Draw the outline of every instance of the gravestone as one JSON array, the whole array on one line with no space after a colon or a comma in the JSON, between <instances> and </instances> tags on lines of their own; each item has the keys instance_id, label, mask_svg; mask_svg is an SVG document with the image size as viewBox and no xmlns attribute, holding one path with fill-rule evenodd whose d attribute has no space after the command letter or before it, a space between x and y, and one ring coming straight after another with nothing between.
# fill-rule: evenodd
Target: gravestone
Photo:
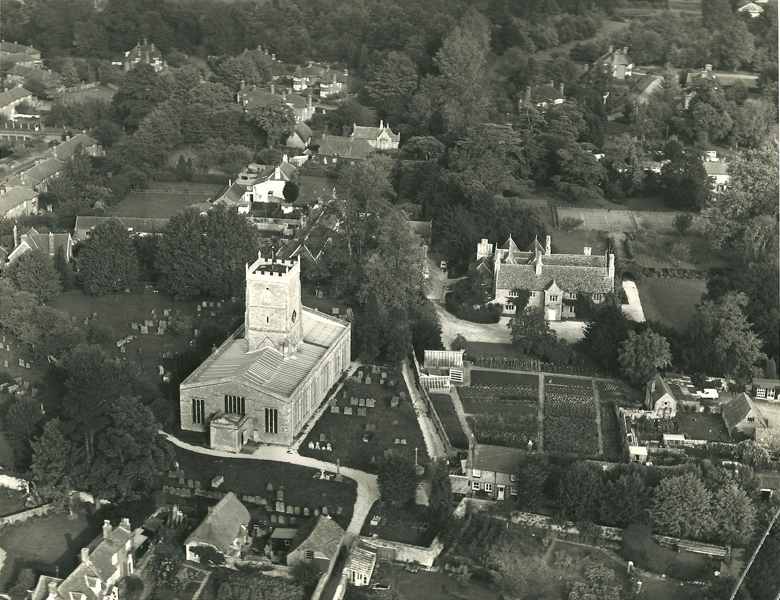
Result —
<instances>
[{"instance_id":1,"label":"gravestone","mask_svg":"<svg viewBox=\"0 0 780 600\"><path fill-rule=\"evenodd\" d=\"M279 525L283 526L287 525L288 521L286 515L282 514L280 514L278 518L279 522Z\"/></svg>"},{"instance_id":2,"label":"gravestone","mask_svg":"<svg viewBox=\"0 0 780 600\"><path fill-rule=\"evenodd\" d=\"M313 512L313 516L315 517L319 517L320 513L319 509L317 508L315 508Z\"/></svg>"},{"instance_id":3,"label":"gravestone","mask_svg":"<svg viewBox=\"0 0 780 600\"><path fill-rule=\"evenodd\" d=\"M363 416L363 417L367 416L367 412L365 407L358 407L357 410L357 415L359 416Z\"/></svg>"},{"instance_id":4,"label":"gravestone","mask_svg":"<svg viewBox=\"0 0 780 600\"><path fill-rule=\"evenodd\" d=\"M148 333L148 328L146 325L142 325L139 329L140 329L140 334L145 335L149 334Z\"/></svg>"},{"instance_id":5,"label":"gravestone","mask_svg":"<svg viewBox=\"0 0 780 600\"><path fill-rule=\"evenodd\" d=\"M344 407L343 415L351 415L353 414L353 410L351 406L347 406L349 407Z\"/></svg>"},{"instance_id":6,"label":"gravestone","mask_svg":"<svg viewBox=\"0 0 780 600\"><path fill-rule=\"evenodd\" d=\"M369 408L375 408L376 404L376 400L373 398L367 398L366 401L366 406Z\"/></svg>"},{"instance_id":7,"label":"gravestone","mask_svg":"<svg viewBox=\"0 0 780 600\"><path fill-rule=\"evenodd\" d=\"M309 517L310 515L310 511L308 507L303 507L302 511L304 517Z\"/></svg>"},{"instance_id":8,"label":"gravestone","mask_svg":"<svg viewBox=\"0 0 780 600\"><path fill-rule=\"evenodd\" d=\"M319 441L322 442L323 442L327 441L327 437L324 433L320 433L319 437Z\"/></svg>"},{"instance_id":9,"label":"gravestone","mask_svg":"<svg viewBox=\"0 0 780 600\"><path fill-rule=\"evenodd\" d=\"M275 504L275 511L279 513L284 513L285 511L285 504L283 501L279 501L277 500Z\"/></svg>"},{"instance_id":10,"label":"gravestone","mask_svg":"<svg viewBox=\"0 0 780 600\"><path fill-rule=\"evenodd\" d=\"M407 445L407 439L405 438L401 438L400 442L402 446L403 445Z\"/></svg>"},{"instance_id":11,"label":"gravestone","mask_svg":"<svg viewBox=\"0 0 780 600\"><path fill-rule=\"evenodd\" d=\"M291 515L295 514L294 513L294 507L291 505L287 505L286 508L286 514Z\"/></svg>"},{"instance_id":12,"label":"gravestone","mask_svg":"<svg viewBox=\"0 0 780 600\"><path fill-rule=\"evenodd\" d=\"M358 406L361 407L365 407L366 405L366 400L363 398L359 398L358 401Z\"/></svg>"},{"instance_id":13,"label":"gravestone","mask_svg":"<svg viewBox=\"0 0 780 600\"><path fill-rule=\"evenodd\" d=\"M269 481L267 485L266 486L266 491L270 493L274 491L275 487L274 489L273 483Z\"/></svg>"},{"instance_id":14,"label":"gravestone","mask_svg":"<svg viewBox=\"0 0 780 600\"><path fill-rule=\"evenodd\" d=\"M329 442L328 442L325 449L329 452L332 452L332 444Z\"/></svg>"},{"instance_id":15,"label":"gravestone","mask_svg":"<svg viewBox=\"0 0 780 600\"><path fill-rule=\"evenodd\" d=\"M297 506L293 506L293 511L294 515L299 516L301 515L301 507L296 505Z\"/></svg>"},{"instance_id":16,"label":"gravestone","mask_svg":"<svg viewBox=\"0 0 780 600\"><path fill-rule=\"evenodd\" d=\"M370 375L367 375L365 381L366 384L368 385L372 384L372 379Z\"/></svg>"},{"instance_id":17,"label":"gravestone","mask_svg":"<svg viewBox=\"0 0 780 600\"><path fill-rule=\"evenodd\" d=\"M399 398L397 396L393 396L391 399L391 408L396 408L399 406L400 402Z\"/></svg>"},{"instance_id":18,"label":"gravestone","mask_svg":"<svg viewBox=\"0 0 780 600\"><path fill-rule=\"evenodd\" d=\"M343 506L339 505L337 507L336 514L338 515L342 515L343 513Z\"/></svg>"},{"instance_id":19,"label":"gravestone","mask_svg":"<svg viewBox=\"0 0 780 600\"><path fill-rule=\"evenodd\" d=\"M394 445L399 445L400 443L400 438L394 438Z\"/></svg>"},{"instance_id":20,"label":"gravestone","mask_svg":"<svg viewBox=\"0 0 780 600\"><path fill-rule=\"evenodd\" d=\"M308 443L308 447L310 450L314 450L314 442L310 441Z\"/></svg>"},{"instance_id":21,"label":"gravestone","mask_svg":"<svg viewBox=\"0 0 780 600\"><path fill-rule=\"evenodd\" d=\"M330 412L333 414L340 414L340 410L339 406L335 405L332 405L330 408Z\"/></svg>"},{"instance_id":22,"label":"gravestone","mask_svg":"<svg viewBox=\"0 0 780 600\"><path fill-rule=\"evenodd\" d=\"M359 403L359 399L353 396L350 400L350 405L353 406L357 406Z\"/></svg>"}]
</instances>

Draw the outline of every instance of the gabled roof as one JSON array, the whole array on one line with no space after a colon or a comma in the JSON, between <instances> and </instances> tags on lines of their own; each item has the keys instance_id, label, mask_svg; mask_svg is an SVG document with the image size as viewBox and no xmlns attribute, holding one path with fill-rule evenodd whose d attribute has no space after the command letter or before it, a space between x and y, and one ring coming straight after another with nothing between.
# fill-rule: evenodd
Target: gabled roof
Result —
<instances>
[{"instance_id":1,"label":"gabled roof","mask_svg":"<svg viewBox=\"0 0 780 600\"><path fill-rule=\"evenodd\" d=\"M246 191L246 187L242 184L236 181L221 194L214 202L218 204L226 204L232 206L238 205L243 203L243 197Z\"/></svg>"},{"instance_id":2,"label":"gabled roof","mask_svg":"<svg viewBox=\"0 0 780 600\"><path fill-rule=\"evenodd\" d=\"M671 388L660 373L656 373L656 375L647 383L646 392L649 398L649 402L650 406L654 406L657 401L667 394L676 400L676 396Z\"/></svg>"},{"instance_id":3,"label":"gabled roof","mask_svg":"<svg viewBox=\"0 0 780 600\"><path fill-rule=\"evenodd\" d=\"M376 553L357 546L351 550L345 569L366 575L370 578L374 570L377 559Z\"/></svg>"},{"instance_id":4,"label":"gabled roof","mask_svg":"<svg viewBox=\"0 0 780 600\"><path fill-rule=\"evenodd\" d=\"M516 289L532 291L538 291L545 290L554 280L562 291L572 293L609 293L614 291L614 279L607 276L606 265L597 267L574 265L547 265L543 259L542 275L536 275L534 264L502 264L496 276L496 281L495 285L497 289Z\"/></svg>"},{"instance_id":5,"label":"gabled roof","mask_svg":"<svg viewBox=\"0 0 780 600\"><path fill-rule=\"evenodd\" d=\"M389 126L385 126L381 123L379 127L360 126L355 125L353 128L352 137L356 139L371 140L376 140L383 132L387 132L391 139L395 141L400 140L400 134L393 132Z\"/></svg>"},{"instance_id":6,"label":"gabled roof","mask_svg":"<svg viewBox=\"0 0 780 600\"><path fill-rule=\"evenodd\" d=\"M747 394L742 393L722 406L722 415L727 428L730 432L750 414L750 412L755 410L754 404Z\"/></svg>"},{"instance_id":7,"label":"gabled roof","mask_svg":"<svg viewBox=\"0 0 780 600\"><path fill-rule=\"evenodd\" d=\"M242 328L226 340L216 353L211 354L181 385L186 386L195 386L218 381L232 381L283 400L290 397L328 350L344 333L350 326L344 322L305 307L302 315L303 339L296 352L286 357L274 348L268 346L249 352Z\"/></svg>"},{"instance_id":8,"label":"gabled roof","mask_svg":"<svg viewBox=\"0 0 780 600\"><path fill-rule=\"evenodd\" d=\"M38 185L56 174L64 168L64 163L56 158L52 157L43 160L21 174L23 180L25 184L33 187Z\"/></svg>"},{"instance_id":9,"label":"gabled roof","mask_svg":"<svg viewBox=\"0 0 780 600\"><path fill-rule=\"evenodd\" d=\"M200 524L186 539L185 546L192 543L207 544L216 548L224 554L228 554L234 542L242 534L242 527L247 528L250 520L250 513L233 492L228 492L217 504L213 506Z\"/></svg>"},{"instance_id":10,"label":"gabled roof","mask_svg":"<svg viewBox=\"0 0 780 600\"><path fill-rule=\"evenodd\" d=\"M20 243L11 254L9 258L13 259L24 253L23 250L20 255L17 250L24 246L30 250L38 250L48 255L52 255L56 253L59 248L63 249L67 255L68 246L73 243L70 233L39 233L32 227L28 232L20 236Z\"/></svg>"},{"instance_id":11,"label":"gabled roof","mask_svg":"<svg viewBox=\"0 0 780 600\"><path fill-rule=\"evenodd\" d=\"M37 192L30 187L22 186L16 187L9 187L4 192L0 192L0 216L5 216L6 214L25 202L31 201L37 197Z\"/></svg>"},{"instance_id":12,"label":"gabled roof","mask_svg":"<svg viewBox=\"0 0 780 600\"><path fill-rule=\"evenodd\" d=\"M343 537L345 533L344 529L333 519L325 516L320 516L315 526L309 535L295 550L295 552L303 552L310 551L317 555L322 555L332 560L337 554Z\"/></svg>"},{"instance_id":13,"label":"gabled roof","mask_svg":"<svg viewBox=\"0 0 780 600\"><path fill-rule=\"evenodd\" d=\"M298 122L294 128L294 132L298 134L298 135L304 142L310 139L312 135L312 130L308 125L303 122Z\"/></svg>"},{"instance_id":14,"label":"gabled roof","mask_svg":"<svg viewBox=\"0 0 780 600\"><path fill-rule=\"evenodd\" d=\"M707 175L711 177L718 176L723 176L728 175L728 164L724 161L719 159L714 161L704 161L703 163L704 169Z\"/></svg>"},{"instance_id":15,"label":"gabled roof","mask_svg":"<svg viewBox=\"0 0 780 600\"><path fill-rule=\"evenodd\" d=\"M334 156L342 158L355 159L366 159L374 150L366 140L349 137L329 135L326 134L322 136L319 147L318 154L325 156Z\"/></svg>"},{"instance_id":16,"label":"gabled roof","mask_svg":"<svg viewBox=\"0 0 780 600\"><path fill-rule=\"evenodd\" d=\"M57 158L63 161L70 159L75 153L79 146L86 148L97 145L98 141L88 135L83 133L79 133L64 141L54 147L54 153Z\"/></svg>"},{"instance_id":17,"label":"gabled roof","mask_svg":"<svg viewBox=\"0 0 780 600\"><path fill-rule=\"evenodd\" d=\"M484 444L476 444L473 451L473 457L470 458L470 468L485 471L489 471L506 474L514 474L517 472L521 458L525 453L522 449Z\"/></svg>"},{"instance_id":18,"label":"gabled roof","mask_svg":"<svg viewBox=\"0 0 780 600\"><path fill-rule=\"evenodd\" d=\"M9 90L0 92L0 107L4 107L12 103L32 96L33 94L22 86L18 86Z\"/></svg>"}]
</instances>

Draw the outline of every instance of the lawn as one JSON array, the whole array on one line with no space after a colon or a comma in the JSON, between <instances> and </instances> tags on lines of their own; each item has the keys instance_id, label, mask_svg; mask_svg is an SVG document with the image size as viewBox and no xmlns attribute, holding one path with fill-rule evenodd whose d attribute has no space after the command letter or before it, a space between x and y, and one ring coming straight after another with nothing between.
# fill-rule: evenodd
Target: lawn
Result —
<instances>
[{"instance_id":1,"label":"lawn","mask_svg":"<svg viewBox=\"0 0 780 600\"><path fill-rule=\"evenodd\" d=\"M416 454L418 462L427 462L426 447L408 391L397 368L381 368L388 373L385 385L380 382L379 367L365 366L359 368L331 402L339 411L333 413L331 408L325 412L300 446L301 454L332 462L340 460L343 465L374 472L387 451L403 454L414 460ZM331 443L331 451L315 448ZM393 407L393 398L397 399L398 405ZM371 383L366 383L368 374Z\"/></svg>"},{"instance_id":2,"label":"lawn","mask_svg":"<svg viewBox=\"0 0 780 600\"><path fill-rule=\"evenodd\" d=\"M12 564L11 581L15 578L17 572L24 568L31 568L37 572L51 575L67 573L75 566L81 548L86 546L98 535L99 529L98 524L81 512L71 519L67 513L57 513L32 519L3 529L0 544L7 552Z\"/></svg>"},{"instance_id":3,"label":"lawn","mask_svg":"<svg viewBox=\"0 0 780 600\"><path fill-rule=\"evenodd\" d=\"M709 413L698 413L678 412L675 419L679 424L679 432L685 434L688 439L700 439L717 442L729 442L730 438L726 429L721 415L717 415Z\"/></svg>"},{"instance_id":4,"label":"lawn","mask_svg":"<svg viewBox=\"0 0 780 600\"><path fill-rule=\"evenodd\" d=\"M538 388L538 376L529 374L500 372L501 371L490 371L471 369L470 380L472 386L482 385L489 386L511 386L515 385L530 386L534 388Z\"/></svg>"},{"instance_id":5,"label":"lawn","mask_svg":"<svg viewBox=\"0 0 780 600\"><path fill-rule=\"evenodd\" d=\"M657 231L655 226L650 230L644 230L626 235L625 249L630 252L634 262L642 267L663 268L681 268L705 271L714 267L723 265L725 259L718 253L713 251L707 238L703 235L690 231L683 236L676 233L665 233ZM652 214L643 213L636 216L644 223L648 223ZM666 213L656 213L658 220Z\"/></svg>"},{"instance_id":6,"label":"lawn","mask_svg":"<svg viewBox=\"0 0 780 600\"><path fill-rule=\"evenodd\" d=\"M402 507L397 507L378 501L372 507L361 531L361 535L370 537L376 534L382 539L419 546L428 546L433 540L437 532L429 529L429 522L428 507L414 504ZM370 520L378 515L381 519L378 526L372 526Z\"/></svg>"},{"instance_id":7,"label":"lawn","mask_svg":"<svg viewBox=\"0 0 780 600\"><path fill-rule=\"evenodd\" d=\"M420 571L416 573L410 573L401 566L395 564L381 562L371 582L387 583L391 589L390 594L394 594L398 600L417 600L423 598L427 600L460 600L464 599L481 600L497 600L502 597L494 585L473 578L468 581L439 572L432 572ZM349 586L345 600L362 600L367 597L378 599L387 597L374 592L369 597L362 594L357 588Z\"/></svg>"},{"instance_id":8,"label":"lawn","mask_svg":"<svg viewBox=\"0 0 780 600\"><path fill-rule=\"evenodd\" d=\"M191 205L206 202L216 197L226 186L219 184L196 183L188 182L156 182L149 189L132 191L120 202L110 209L109 214L119 216L154 218L169 218L181 212Z\"/></svg>"},{"instance_id":9,"label":"lawn","mask_svg":"<svg viewBox=\"0 0 780 600\"><path fill-rule=\"evenodd\" d=\"M20 511L25 508L25 494L19 491L6 488L0 488L0 516L9 515Z\"/></svg>"},{"instance_id":10,"label":"lawn","mask_svg":"<svg viewBox=\"0 0 780 600\"><path fill-rule=\"evenodd\" d=\"M312 510L316 507L328 506L329 514L337 515L340 506L342 512L335 518L346 528L351 517L356 495L356 483L346 478L341 481L319 479L319 472L313 469L287 463L257 460L248 458L222 458L202 454L175 447L176 458L186 480L192 479L200 482L201 489L211 489L211 480L220 474L224 479L219 489L223 491L232 491L240 495L260 496L275 501L275 493L268 489L277 490L284 488L285 503L296 506L308 507ZM177 480L168 478L168 485L180 486ZM177 502L181 503L181 499L177 497Z\"/></svg>"},{"instance_id":11,"label":"lawn","mask_svg":"<svg viewBox=\"0 0 780 600\"><path fill-rule=\"evenodd\" d=\"M561 229L557 229L551 233L551 243L553 252L558 253L583 254L583 250L586 246L591 247L593 255L601 254L605 252L607 248L607 239L605 233L601 231L595 230L578 229L570 231L565 231Z\"/></svg>"},{"instance_id":12,"label":"lawn","mask_svg":"<svg viewBox=\"0 0 780 600\"><path fill-rule=\"evenodd\" d=\"M453 402L451 398L448 394L430 394L431 401L436 412L445 430L451 444L454 448L462 450L467 450L469 446L467 438L464 432L459 418L455 410Z\"/></svg>"},{"instance_id":13,"label":"lawn","mask_svg":"<svg viewBox=\"0 0 780 600\"><path fill-rule=\"evenodd\" d=\"M656 321L672 327L681 332L686 329L695 311L695 307L701 300L702 296L706 290L706 283L704 279L658 278L644 278L639 282L638 287L644 313L648 321Z\"/></svg>"}]
</instances>

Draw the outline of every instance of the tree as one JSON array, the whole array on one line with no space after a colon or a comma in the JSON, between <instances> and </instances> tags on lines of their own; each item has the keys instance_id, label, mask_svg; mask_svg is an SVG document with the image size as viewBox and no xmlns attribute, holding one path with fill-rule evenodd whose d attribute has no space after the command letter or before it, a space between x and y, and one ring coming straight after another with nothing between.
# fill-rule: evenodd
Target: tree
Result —
<instances>
[{"instance_id":1,"label":"tree","mask_svg":"<svg viewBox=\"0 0 780 600\"><path fill-rule=\"evenodd\" d=\"M714 525L712 513L712 495L700 478L691 472L683 475L671 476L662 480L656 488L652 512L654 530L661 534L688 539L699 539L706 538L713 530Z\"/></svg>"},{"instance_id":2,"label":"tree","mask_svg":"<svg viewBox=\"0 0 780 600\"><path fill-rule=\"evenodd\" d=\"M587 463L574 463L566 472L559 482L558 499L562 514L568 519L576 522L587 521L595 522L599 515L599 505L603 492L603 483L600 470Z\"/></svg>"},{"instance_id":3,"label":"tree","mask_svg":"<svg viewBox=\"0 0 780 600\"><path fill-rule=\"evenodd\" d=\"M157 105L169 97L170 89L166 79L154 72L151 66L144 64L139 64L124 77L119 89L112 100L112 107L119 121L132 131L138 128L143 118Z\"/></svg>"},{"instance_id":4,"label":"tree","mask_svg":"<svg viewBox=\"0 0 780 600\"><path fill-rule=\"evenodd\" d=\"M452 492L449 476L449 470L446 462L431 463L431 485L430 502L428 508L428 519L434 531L438 531L446 524L450 517L455 504Z\"/></svg>"},{"instance_id":5,"label":"tree","mask_svg":"<svg viewBox=\"0 0 780 600\"><path fill-rule=\"evenodd\" d=\"M748 28L746 22L733 17L720 24L717 32L713 35L711 43L712 52L715 56L715 62L723 68L731 71L736 70L750 62L755 52L755 46L754 37Z\"/></svg>"},{"instance_id":6,"label":"tree","mask_svg":"<svg viewBox=\"0 0 780 600\"><path fill-rule=\"evenodd\" d=\"M670 207L680 210L701 209L705 206L710 196L710 181L705 171L700 157L696 154L689 151L673 157L661 168L660 184Z\"/></svg>"},{"instance_id":7,"label":"tree","mask_svg":"<svg viewBox=\"0 0 780 600\"><path fill-rule=\"evenodd\" d=\"M553 334L545 317L543 309L539 307L528 307L517 314L509 321L508 326L511 330L512 343L522 352L527 353L532 353L537 346L544 340L551 338Z\"/></svg>"},{"instance_id":8,"label":"tree","mask_svg":"<svg viewBox=\"0 0 780 600\"><path fill-rule=\"evenodd\" d=\"M758 444L753 440L748 439L740 442L736 445L735 456L742 462L756 469L761 469L769 465L771 458L768 450L762 446Z\"/></svg>"},{"instance_id":9,"label":"tree","mask_svg":"<svg viewBox=\"0 0 780 600\"><path fill-rule=\"evenodd\" d=\"M32 293L37 298L39 302L44 303L60 293L62 289L60 278L51 258L39 250L34 250L25 253L12 263L8 271L8 276L18 289Z\"/></svg>"},{"instance_id":10,"label":"tree","mask_svg":"<svg viewBox=\"0 0 780 600\"><path fill-rule=\"evenodd\" d=\"M4 419L5 429L10 435L13 445L13 452L15 467L20 472L25 471L31 460L31 441L43 417L40 407L40 403L26 398L19 398L9 407Z\"/></svg>"},{"instance_id":11,"label":"tree","mask_svg":"<svg viewBox=\"0 0 780 600\"><path fill-rule=\"evenodd\" d=\"M636 385L642 386L654 376L658 369L663 369L671 364L671 350L668 341L661 335L649 328L638 334L633 331L628 331L628 338L620 344L620 348L618 352L618 361L623 373L629 381Z\"/></svg>"},{"instance_id":12,"label":"tree","mask_svg":"<svg viewBox=\"0 0 780 600\"><path fill-rule=\"evenodd\" d=\"M125 227L118 220L112 220L95 228L89 240L83 243L78 255L79 279L82 287L86 293L93 295L101 295L118 292L137 285L139 276L139 266L133 243Z\"/></svg>"},{"instance_id":13,"label":"tree","mask_svg":"<svg viewBox=\"0 0 780 600\"><path fill-rule=\"evenodd\" d=\"M735 483L730 483L720 488L715 492L713 502L713 515L716 534L720 543L737 546L745 546L752 538L756 524L756 510L750 498L744 490Z\"/></svg>"},{"instance_id":14,"label":"tree","mask_svg":"<svg viewBox=\"0 0 780 600\"><path fill-rule=\"evenodd\" d=\"M452 350L465 350L467 347L467 339L461 334L457 334L453 340L450 345Z\"/></svg>"},{"instance_id":15,"label":"tree","mask_svg":"<svg viewBox=\"0 0 780 600\"><path fill-rule=\"evenodd\" d=\"M693 220L693 215L687 212L683 212L675 216L673 222L673 226L681 236L686 234L686 233L690 228L692 224Z\"/></svg>"},{"instance_id":16,"label":"tree","mask_svg":"<svg viewBox=\"0 0 780 600\"><path fill-rule=\"evenodd\" d=\"M705 300L697 308L687 332L688 340L684 354L688 365L692 372L717 373L745 382L749 381L752 375L754 365L765 360L766 356L761 352L762 342L754 332L745 314L748 298L742 293L729 292L716 301Z\"/></svg>"},{"instance_id":17,"label":"tree","mask_svg":"<svg viewBox=\"0 0 780 600\"><path fill-rule=\"evenodd\" d=\"M31 468L32 478L36 485L38 491L43 497L53 501L63 502L73 488L74 482L72 476L72 463L76 449L63 432L61 420L55 418L47 421L40 436L31 442L33 454Z\"/></svg>"},{"instance_id":18,"label":"tree","mask_svg":"<svg viewBox=\"0 0 780 600\"><path fill-rule=\"evenodd\" d=\"M295 126L295 116L291 108L289 107L280 99L265 105L252 108L248 113L248 117L253 124L265 134L267 146L273 147L283 143Z\"/></svg>"},{"instance_id":19,"label":"tree","mask_svg":"<svg viewBox=\"0 0 780 600\"><path fill-rule=\"evenodd\" d=\"M226 298L243 295L245 280L245 265L256 258L260 247L258 230L242 215L223 207L216 207L203 216L196 210L184 211L171 218L159 243L156 266L160 276L160 287L176 297L199 297Z\"/></svg>"},{"instance_id":20,"label":"tree","mask_svg":"<svg viewBox=\"0 0 780 600\"><path fill-rule=\"evenodd\" d=\"M627 321L620 308L608 301L598 308L592 320L586 326L583 340L579 343L586 354L590 357L606 371L612 373L617 372L619 367L618 356L618 349L623 341L628 338L628 333L631 329L631 324Z\"/></svg>"},{"instance_id":21,"label":"tree","mask_svg":"<svg viewBox=\"0 0 780 600\"><path fill-rule=\"evenodd\" d=\"M585 569L584 577L585 581L575 581L569 594L568 600L621 600L622 596L622 587L613 569L604 565L596 565Z\"/></svg>"},{"instance_id":22,"label":"tree","mask_svg":"<svg viewBox=\"0 0 780 600\"><path fill-rule=\"evenodd\" d=\"M417 66L404 52L390 51L382 56L381 60L374 65L370 72L364 88L366 94L370 100L384 115L393 117L402 115L408 101L417 87L418 81Z\"/></svg>"},{"instance_id":23,"label":"tree","mask_svg":"<svg viewBox=\"0 0 780 600\"><path fill-rule=\"evenodd\" d=\"M55 252L54 263L54 267L59 275L63 290L68 291L75 288L76 284L76 277L70 264L65 256L65 249L60 245Z\"/></svg>"},{"instance_id":24,"label":"tree","mask_svg":"<svg viewBox=\"0 0 780 600\"><path fill-rule=\"evenodd\" d=\"M379 463L377 482L381 499L395 506L402 506L414 501L417 483L414 463L407 457L396 454L391 454Z\"/></svg>"},{"instance_id":25,"label":"tree","mask_svg":"<svg viewBox=\"0 0 780 600\"><path fill-rule=\"evenodd\" d=\"M320 568L316 562L304 560L296 562L291 569L291 575L296 584L301 587L306 595L310 595L315 589L322 575Z\"/></svg>"},{"instance_id":26,"label":"tree","mask_svg":"<svg viewBox=\"0 0 780 600\"><path fill-rule=\"evenodd\" d=\"M544 502L544 491L548 481L550 468L545 456L530 455L520 462L518 470L518 480L524 483L518 486L516 500L520 509L531 512L537 512Z\"/></svg>"},{"instance_id":27,"label":"tree","mask_svg":"<svg viewBox=\"0 0 780 600\"><path fill-rule=\"evenodd\" d=\"M619 474L617 479L608 481L604 487L602 501L600 509L600 522L620 527L626 527L632 523L647 521L647 511L650 500L650 492L641 473L636 470Z\"/></svg>"}]
</instances>

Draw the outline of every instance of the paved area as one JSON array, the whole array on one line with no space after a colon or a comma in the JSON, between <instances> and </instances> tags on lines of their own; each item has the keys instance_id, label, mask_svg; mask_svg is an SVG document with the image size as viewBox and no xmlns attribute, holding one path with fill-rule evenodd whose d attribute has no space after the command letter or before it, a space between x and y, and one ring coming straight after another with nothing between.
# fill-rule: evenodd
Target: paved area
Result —
<instances>
[{"instance_id":1,"label":"paved area","mask_svg":"<svg viewBox=\"0 0 780 600\"><path fill-rule=\"evenodd\" d=\"M586 322L580 321L566 320L568 321L550 321L549 323L550 327L557 337L570 343L574 343L580 340L584 337L584 333Z\"/></svg>"},{"instance_id":2,"label":"paved area","mask_svg":"<svg viewBox=\"0 0 780 600\"><path fill-rule=\"evenodd\" d=\"M447 349L458 334L463 335L468 341L477 342L511 343L510 330L503 323L487 324L475 323L457 318L446 310L441 304L436 304L436 309L442 328L442 341Z\"/></svg>"},{"instance_id":3,"label":"paved area","mask_svg":"<svg viewBox=\"0 0 780 600\"><path fill-rule=\"evenodd\" d=\"M335 464L299 455L296 451L279 446L262 446L250 455L240 454L241 459L247 458L259 460L281 462L334 472L339 470L342 475L357 482L357 495L352 517L346 532L358 536L372 505L379 499L379 492L377 482L377 476L359 470L346 467L340 467ZM194 452L224 458L236 458L240 456L232 453L205 448L187 443L165 432L161 432L170 442L179 447Z\"/></svg>"},{"instance_id":4,"label":"paved area","mask_svg":"<svg viewBox=\"0 0 780 600\"><path fill-rule=\"evenodd\" d=\"M410 394L417 418L419 426L422 432L428 455L431 459L436 459L446 457L445 446L440 437L428 413L428 408L415 384L415 379L408 361L404 360L402 364L402 375Z\"/></svg>"},{"instance_id":5,"label":"paved area","mask_svg":"<svg viewBox=\"0 0 780 600\"><path fill-rule=\"evenodd\" d=\"M645 322L645 317L638 289L636 283L633 281L623 281L622 286L629 303L621 305L621 310L627 319L637 322Z\"/></svg>"}]
</instances>

